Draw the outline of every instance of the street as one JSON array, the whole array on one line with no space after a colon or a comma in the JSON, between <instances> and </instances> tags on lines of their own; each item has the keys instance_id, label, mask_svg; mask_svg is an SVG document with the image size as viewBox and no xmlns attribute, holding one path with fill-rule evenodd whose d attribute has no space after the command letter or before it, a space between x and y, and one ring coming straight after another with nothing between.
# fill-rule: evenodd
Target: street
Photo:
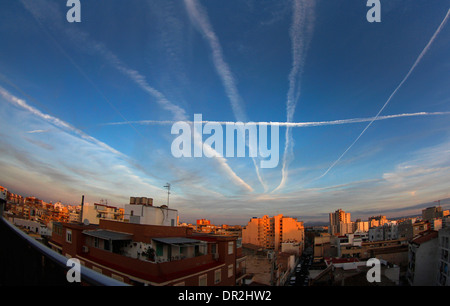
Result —
<instances>
[{"instance_id":1,"label":"street","mask_svg":"<svg viewBox=\"0 0 450 306\"><path fill-rule=\"evenodd\" d=\"M312 264L313 260L313 259L312 255L305 252L301 257L295 269L291 275L289 280L287 284L289 286L308 286L309 284L309 269Z\"/></svg>"}]
</instances>

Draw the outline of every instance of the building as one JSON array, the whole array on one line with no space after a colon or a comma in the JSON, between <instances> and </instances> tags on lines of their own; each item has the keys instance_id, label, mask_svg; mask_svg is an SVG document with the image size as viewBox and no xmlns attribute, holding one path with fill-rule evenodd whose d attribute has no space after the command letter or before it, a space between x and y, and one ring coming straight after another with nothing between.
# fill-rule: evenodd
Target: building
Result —
<instances>
[{"instance_id":1,"label":"building","mask_svg":"<svg viewBox=\"0 0 450 306\"><path fill-rule=\"evenodd\" d=\"M363 248L362 247L363 239L359 235L352 234L348 234L332 238L335 240L337 252L337 258L344 257L348 258L350 257L354 257L358 258L363 257L361 253Z\"/></svg>"},{"instance_id":2,"label":"building","mask_svg":"<svg viewBox=\"0 0 450 306\"><path fill-rule=\"evenodd\" d=\"M1 186L0 187L0 200L4 203L6 203L8 195L8 190L5 188Z\"/></svg>"},{"instance_id":3,"label":"building","mask_svg":"<svg viewBox=\"0 0 450 306\"><path fill-rule=\"evenodd\" d=\"M351 221L351 215L350 213L346 213L341 208L333 213L329 213L329 222L330 224L329 229L329 233L332 235L343 235L351 233L353 233L354 229L354 225Z\"/></svg>"},{"instance_id":4,"label":"building","mask_svg":"<svg viewBox=\"0 0 450 306\"><path fill-rule=\"evenodd\" d=\"M152 225L171 226L177 226L178 220L178 211L174 209L170 209L167 205L157 206L153 206L153 199L143 197L139 198L135 197L131 197L129 204L125 205L124 214L124 221L136 224Z\"/></svg>"},{"instance_id":5,"label":"building","mask_svg":"<svg viewBox=\"0 0 450 306\"><path fill-rule=\"evenodd\" d=\"M359 218L354 224L354 231L364 232L368 232L370 227L369 226L369 222L367 221L361 221Z\"/></svg>"},{"instance_id":6,"label":"building","mask_svg":"<svg viewBox=\"0 0 450 306\"><path fill-rule=\"evenodd\" d=\"M399 238L398 229L398 225L394 223L386 223L382 226L375 227L369 229L369 241L379 241L392 240L396 240Z\"/></svg>"},{"instance_id":7,"label":"building","mask_svg":"<svg viewBox=\"0 0 450 306\"><path fill-rule=\"evenodd\" d=\"M317 259L322 259L325 257L337 257L337 248L332 239L334 240L334 236L332 236L328 233L321 233L320 236L315 236L314 239L314 245L313 250L314 258Z\"/></svg>"},{"instance_id":8,"label":"building","mask_svg":"<svg viewBox=\"0 0 450 306\"><path fill-rule=\"evenodd\" d=\"M51 244L52 248L68 258L77 258L81 264L93 270L126 283L134 285L169 286L212 286L216 285L227 286L232 286L240 283L245 276L245 258L242 254L242 250L236 243L236 237L228 237L205 235L193 235L192 230L186 227L151 225L121 222L103 219L99 219L99 225L74 223L54 223Z\"/></svg>"},{"instance_id":9,"label":"building","mask_svg":"<svg viewBox=\"0 0 450 306\"><path fill-rule=\"evenodd\" d=\"M304 247L304 229L303 222L296 221L297 219L289 217L285 217L282 214L272 217L266 215L261 218L253 217L242 230L242 243L247 244L252 244L260 247L277 251L280 251L282 243L286 241L299 243L302 244L302 251Z\"/></svg>"},{"instance_id":10,"label":"building","mask_svg":"<svg viewBox=\"0 0 450 306\"><path fill-rule=\"evenodd\" d=\"M436 284L436 275L438 243L438 232L429 230L421 233L410 241L408 255L409 261L407 273L407 280L411 286L431 286Z\"/></svg>"},{"instance_id":11,"label":"building","mask_svg":"<svg viewBox=\"0 0 450 306\"><path fill-rule=\"evenodd\" d=\"M82 204L82 210L81 221L88 220L90 224L99 224L100 219L105 219L123 221L124 213L123 209L105 204L101 203L95 203L92 205L86 204Z\"/></svg>"},{"instance_id":12,"label":"building","mask_svg":"<svg viewBox=\"0 0 450 306\"><path fill-rule=\"evenodd\" d=\"M445 216L449 215L449 210L443 211L441 206L432 206L434 207L429 207L423 210L422 211L422 219L425 221L430 221L434 219L441 218L445 217Z\"/></svg>"},{"instance_id":13,"label":"building","mask_svg":"<svg viewBox=\"0 0 450 306\"><path fill-rule=\"evenodd\" d=\"M387 219L385 215L380 215L378 216L373 216L369 218L368 217L369 228L377 227L382 226L389 221Z\"/></svg>"},{"instance_id":14,"label":"building","mask_svg":"<svg viewBox=\"0 0 450 306\"><path fill-rule=\"evenodd\" d=\"M436 284L439 286L450 286L450 268L449 270L450 264L450 228L447 228L439 230L438 235L438 249L437 253L438 257L437 263L438 263L437 267L436 278Z\"/></svg>"},{"instance_id":15,"label":"building","mask_svg":"<svg viewBox=\"0 0 450 306\"><path fill-rule=\"evenodd\" d=\"M430 229L430 224L426 222L417 220L418 221L411 220L407 220L398 224L398 235L399 239L412 239L416 236L420 234L421 232L426 231Z\"/></svg>"},{"instance_id":16,"label":"building","mask_svg":"<svg viewBox=\"0 0 450 306\"><path fill-rule=\"evenodd\" d=\"M443 228L443 218L436 218L429 221L430 225L430 229L433 230L438 231Z\"/></svg>"},{"instance_id":17,"label":"building","mask_svg":"<svg viewBox=\"0 0 450 306\"><path fill-rule=\"evenodd\" d=\"M400 280L400 267L385 260L380 260L380 282L369 282L367 278L367 274L372 267L367 265L367 261L361 261L356 258L327 258L324 260L325 266L320 268L322 270L311 270L311 285L314 286L395 286L399 284Z\"/></svg>"}]
</instances>

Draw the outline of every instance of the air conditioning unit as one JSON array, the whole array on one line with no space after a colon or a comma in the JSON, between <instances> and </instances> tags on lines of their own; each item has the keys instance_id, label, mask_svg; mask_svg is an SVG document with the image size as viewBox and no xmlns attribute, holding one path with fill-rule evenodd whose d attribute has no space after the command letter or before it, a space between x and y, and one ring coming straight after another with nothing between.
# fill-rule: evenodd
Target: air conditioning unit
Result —
<instances>
[{"instance_id":1,"label":"air conditioning unit","mask_svg":"<svg viewBox=\"0 0 450 306\"><path fill-rule=\"evenodd\" d=\"M84 253L88 253L89 251L89 247L87 246L83 246L82 249L83 254Z\"/></svg>"}]
</instances>

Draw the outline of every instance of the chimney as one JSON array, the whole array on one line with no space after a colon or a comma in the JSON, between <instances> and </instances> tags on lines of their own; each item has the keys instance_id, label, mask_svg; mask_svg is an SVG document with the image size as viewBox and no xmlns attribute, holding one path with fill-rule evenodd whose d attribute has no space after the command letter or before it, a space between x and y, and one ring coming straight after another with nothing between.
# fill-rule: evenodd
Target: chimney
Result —
<instances>
[{"instance_id":1,"label":"chimney","mask_svg":"<svg viewBox=\"0 0 450 306\"><path fill-rule=\"evenodd\" d=\"M81 207L80 216L80 223L83 223L83 217L84 201L84 195L82 195Z\"/></svg>"}]
</instances>

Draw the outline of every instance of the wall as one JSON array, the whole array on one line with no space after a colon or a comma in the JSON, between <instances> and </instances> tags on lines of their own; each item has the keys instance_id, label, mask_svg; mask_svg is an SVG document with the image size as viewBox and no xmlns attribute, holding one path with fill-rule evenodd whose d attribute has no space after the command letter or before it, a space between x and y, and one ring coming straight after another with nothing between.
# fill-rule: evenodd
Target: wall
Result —
<instances>
[{"instance_id":1,"label":"wall","mask_svg":"<svg viewBox=\"0 0 450 306\"><path fill-rule=\"evenodd\" d=\"M133 240L142 242L151 243L151 238L166 237L184 237L191 236L193 231L187 227L155 226L157 225L151 226L139 224L135 224L102 219L100 221L99 228L104 229L121 232L129 233L133 233Z\"/></svg>"},{"instance_id":2,"label":"wall","mask_svg":"<svg viewBox=\"0 0 450 306\"><path fill-rule=\"evenodd\" d=\"M124 218L129 220L131 222L141 224L152 225L175 226L177 225L178 211L176 210L160 207L158 207L147 205L126 204L125 207L125 213Z\"/></svg>"},{"instance_id":3,"label":"wall","mask_svg":"<svg viewBox=\"0 0 450 306\"><path fill-rule=\"evenodd\" d=\"M413 286L425 286L434 285L435 281L437 266L437 257L438 243L438 239L432 239L428 241L423 243L422 243L416 251L415 269Z\"/></svg>"}]
</instances>

